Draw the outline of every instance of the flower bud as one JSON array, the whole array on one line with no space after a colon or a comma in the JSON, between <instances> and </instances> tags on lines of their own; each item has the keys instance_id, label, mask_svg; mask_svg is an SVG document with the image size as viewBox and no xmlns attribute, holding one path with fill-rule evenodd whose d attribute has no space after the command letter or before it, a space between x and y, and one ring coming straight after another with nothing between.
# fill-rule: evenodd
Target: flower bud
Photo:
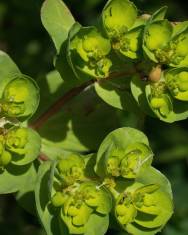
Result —
<instances>
[{"instance_id":1,"label":"flower bud","mask_svg":"<svg viewBox=\"0 0 188 235\"><path fill-rule=\"evenodd\" d=\"M156 114L160 116L167 117L169 115L172 110L172 105L170 99L168 95L163 95L160 97L155 97L151 98L150 103L151 106L155 113L158 113Z\"/></svg>"},{"instance_id":2,"label":"flower bud","mask_svg":"<svg viewBox=\"0 0 188 235\"><path fill-rule=\"evenodd\" d=\"M80 226L85 225L89 218L91 210L84 204L83 203L79 209L77 209L77 213L78 212L74 217L73 215L72 222L75 226Z\"/></svg>"},{"instance_id":3,"label":"flower bud","mask_svg":"<svg viewBox=\"0 0 188 235\"><path fill-rule=\"evenodd\" d=\"M181 68L183 69L176 69L170 70L165 73L165 77L168 88L170 91L173 97L179 100L186 101L188 101L188 70L185 68Z\"/></svg>"},{"instance_id":4,"label":"flower bud","mask_svg":"<svg viewBox=\"0 0 188 235\"><path fill-rule=\"evenodd\" d=\"M89 207L94 208L95 208L96 211L101 214L105 214L104 215L109 213L111 209L111 196L109 196L109 192L105 190L105 189L101 184L101 186L96 185L96 183L90 183L83 185L82 191L83 190L85 193L85 202Z\"/></svg>"},{"instance_id":5,"label":"flower bud","mask_svg":"<svg viewBox=\"0 0 188 235\"><path fill-rule=\"evenodd\" d=\"M11 153L9 153L9 152L5 150L4 145L4 137L0 135L0 167L3 167L7 165L11 162L12 158Z\"/></svg>"},{"instance_id":6,"label":"flower bud","mask_svg":"<svg viewBox=\"0 0 188 235\"><path fill-rule=\"evenodd\" d=\"M118 221L122 226L125 226L129 223L133 222L135 217L137 213L136 212L136 208L132 205L131 201L132 199L132 195L129 193L121 193L119 197L116 202L115 210L115 214Z\"/></svg>"},{"instance_id":7,"label":"flower bud","mask_svg":"<svg viewBox=\"0 0 188 235\"><path fill-rule=\"evenodd\" d=\"M26 128L12 128L14 129L10 129L6 136L6 142L5 144L7 149L11 151L12 152L19 154L25 154L25 147L28 141L28 129Z\"/></svg>"},{"instance_id":8,"label":"flower bud","mask_svg":"<svg viewBox=\"0 0 188 235\"><path fill-rule=\"evenodd\" d=\"M80 156L76 155L71 155L59 161L57 167L61 176L63 183L63 184L68 185L74 184L76 181L80 181L80 180L84 179L84 171L85 165L84 161Z\"/></svg>"},{"instance_id":9,"label":"flower bud","mask_svg":"<svg viewBox=\"0 0 188 235\"><path fill-rule=\"evenodd\" d=\"M160 80L162 72L161 67L160 65L157 66L152 68L152 69L149 74L149 80L153 82L158 82Z\"/></svg>"}]
</instances>

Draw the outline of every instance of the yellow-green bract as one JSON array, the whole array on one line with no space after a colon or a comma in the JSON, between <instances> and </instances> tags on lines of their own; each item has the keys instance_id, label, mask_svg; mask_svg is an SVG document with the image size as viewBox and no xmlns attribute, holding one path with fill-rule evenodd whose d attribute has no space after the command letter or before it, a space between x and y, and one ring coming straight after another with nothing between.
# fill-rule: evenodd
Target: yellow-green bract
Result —
<instances>
[{"instance_id":1,"label":"yellow-green bract","mask_svg":"<svg viewBox=\"0 0 188 235\"><path fill-rule=\"evenodd\" d=\"M11 117L16 118L21 121L23 121L29 118L36 110L38 106L39 100L39 91L38 87L34 81L29 77L21 74L16 74L18 75L13 76L8 79L4 78L3 85L2 95L0 101L1 113L0 115L3 116L13 118Z\"/></svg>"},{"instance_id":2,"label":"yellow-green bract","mask_svg":"<svg viewBox=\"0 0 188 235\"><path fill-rule=\"evenodd\" d=\"M108 77L112 63L109 57L109 55L111 50L111 46L110 42L107 38L103 37L101 33L94 27L80 27L80 28L77 33L73 35L69 37L69 54L70 62L76 74L78 73L77 69L78 70L86 74L96 78L103 78ZM74 25L71 30L74 31ZM70 34L71 35L71 31Z\"/></svg>"},{"instance_id":3,"label":"yellow-green bract","mask_svg":"<svg viewBox=\"0 0 188 235\"><path fill-rule=\"evenodd\" d=\"M125 230L129 230L130 223L136 226L141 226L142 229L146 228L150 229L151 234L155 234L157 229L159 231L166 223L172 215L173 211L173 206L171 196L169 193L163 191L159 184L143 184L135 182L132 186L128 187L125 191L121 193L117 199L115 208L116 218L119 223Z\"/></svg>"},{"instance_id":4,"label":"yellow-green bract","mask_svg":"<svg viewBox=\"0 0 188 235\"><path fill-rule=\"evenodd\" d=\"M97 156L97 162L95 168L97 174L103 177L109 176L116 177L121 177L129 179L133 179L137 177L141 171L146 170L151 164L153 158L153 154L151 149L150 149L148 141L146 136L141 132L131 128L121 128L112 132L105 138L100 147Z\"/></svg>"},{"instance_id":5,"label":"yellow-green bract","mask_svg":"<svg viewBox=\"0 0 188 235\"><path fill-rule=\"evenodd\" d=\"M0 165L1 167L6 169L6 166L10 164L10 163L16 165L25 165L30 163L35 160L38 156L40 151L41 141L40 136L33 130L29 128L23 127L13 127L9 129L8 129L6 134L1 134L0 137Z\"/></svg>"},{"instance_id":6,"label":"yellow-green bract","mask_svg":"<svg viewBox=\"0 0 188 235\"><path fill-rule=\"evenodd\" d=\"M113 49L125 57L133 59L139 58L141 54L142 38L143 27L146 21L137 19L137 10L134 4L127 0L109 0L103 10L102 14L103 24L108 36L111 40Z\"/></svg>"}]
</instances>

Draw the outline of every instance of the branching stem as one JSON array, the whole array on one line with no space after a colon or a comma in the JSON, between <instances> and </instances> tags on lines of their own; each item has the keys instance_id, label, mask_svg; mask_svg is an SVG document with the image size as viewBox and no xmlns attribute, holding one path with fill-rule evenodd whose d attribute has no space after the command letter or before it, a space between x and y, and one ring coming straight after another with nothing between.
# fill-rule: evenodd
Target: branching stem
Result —
<instances>
[{"instance_id":1,"label":"branching stem","mask_svg":"<svg viewBox=\"0 0 188 235\"><path fill-rule=\"evenodd\" d=\"M61 97L53 104L49 107L47 111L46 111L37 119L32 123L28 126L36 130L42 127L48 120L50 118L59 111L60 111L63 106L67 103L74 97L78 95L86 88L95 82L97 82L97 80L91 80L86 82L80 86L76 87L73 88ZM120 72L118 73L113 73L108 77L106 79L107 80L124 76L130 76L134 73L130 72L131 73L124 72ZM105 78L104 80L102 81L105 81ZM98 81L100 81L99 79Z\"/></svg>"}]
</instances>

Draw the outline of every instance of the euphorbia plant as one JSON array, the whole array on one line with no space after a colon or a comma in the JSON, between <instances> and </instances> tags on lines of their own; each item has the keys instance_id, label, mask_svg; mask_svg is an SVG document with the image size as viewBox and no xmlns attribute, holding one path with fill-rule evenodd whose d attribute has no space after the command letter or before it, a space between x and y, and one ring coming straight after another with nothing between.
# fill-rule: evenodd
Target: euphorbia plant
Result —
<instances>
[{"instance_id":1,"label":"euphorbia plant","mask_svg":"<svg viewBox=\"0 0 188 235\"><path fill-rule=\"evenodd\" d=\"M166 177L152 166L154 156L147 137L143 132L134 128L126 127L118 121L116 110L127 110L120 115L135 113L141 119L145 114L169 123L188 118L188 64L187 60L188 44L188 22L181 22L176 24L165 19L166 7L161 8L152 15L140 15L135 5L130 0L108 0L102 12L99 25L85 27L75 21L69 10L61 0L46 0L42 6L41 15L43 24L53 40L56 50L54 61L55 70L46 76L50 95L41 86L41 104L35 115L39 102L39 90L37 84L30 77L23 75L7 54L0 52L0 188L1 194L17 192L17 200L22 195L31 191L35 192L36 211L47 235L70 235L74 234L95 235L103 235L111 231L124 235L128 234L137 235L152 235L161 231L173 214L173 198L170 184ZM68 102L72 102L70 107L66 106ZM39 86L43 83L38 79ZM23 206L28 209L27 203ZM94 110L91 116L90 111Z\"/></svg>"}]
</instances>

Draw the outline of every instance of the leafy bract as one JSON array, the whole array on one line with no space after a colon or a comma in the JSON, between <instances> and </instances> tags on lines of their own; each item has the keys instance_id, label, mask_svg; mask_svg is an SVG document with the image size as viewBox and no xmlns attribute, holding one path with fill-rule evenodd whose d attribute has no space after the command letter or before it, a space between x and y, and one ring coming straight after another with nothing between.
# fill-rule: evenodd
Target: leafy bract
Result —
<instances>
[{"instance_id":1,"label":"leafy bract","mask_svg":"<svg viewBox=\"0 0 188 235\"><path fill-rule=\"evenodd\" d=\"M187 110L188 104L185 102L181 102L177 100L171 98L171 96L168 92L168 96L162 96L166 99L167 104L170 108L167 109L167 113L164 115L159 114L158 112L156 113L159 118L163 121L170 123L174 123L173 122L186 119L188 115L188 111ZM153 107L151 107L151 87L152 86L148 85L146 87L146 95L148 102L149 103L151 108L153 109Z\"/></svg>"},{"instance_id":2,"label":"leafy bract","mask_svg":"<svg viewBox=\"0 0 188 235\"><path fill-rule=\"evenodd\" d=\"M19 69L15 63L12 60L5 52L1 51L0 52L0 96L2 96L2 93L8 81L12 80L12 77L16 75L14 74L19 74L21 73Z\"/></svg>"},{"instance_id":3,"label":"leafy bract","mask_svg":"<svg viewBox=\"0 0 188 235\"><path fill-rule=\"evenodd\" d=\"M12 77L6 77L2 78L3 85L0 92L1 94L0 102L1 104L1 116L4 116L10 118L16 118L21 121L24 121L33 115L37 108L39 103L39 89L35 82L29 77L22 74L18 74L16 75L12 75Z\"/></svg>"},{"instance_id":4,"label":"leafy bract","mask_svg":"<svg viewBox=\"0 0 188 235\"><path fill-rule=\"evenodd\" d=\"M69 30L74 23L75 22L73 17L69 10L65 4L62 0L46 0L43 4L41 12L41 16L42 22L44 26L52 38L53 41L58 52L59 52L62 45L66 40L67 39Z\"/></svg>"},{"instance_id":5,"label":"leafy bract","mask_svg":"<svg viewBox=\"0 0 188 235\"><path fill-rule=\"evenodd\" d=\"M113 81L103 80L99 83L95 83L95 89L100 98L101 98L108 104L112 106L121 110L126 110L128 111L137 113L138 112L138 108L135 102L129 92L128 92L126 86L124 89L123 86L126 81L123 81L127 79L128 78L123 78L125 79L121 79L121 81L117 83L118 82L111 80Z\"/></svg>"},{"instance_id":6,"label":"leafy bract","mask_svg":"<svg viewBox=\"0 0 188 235\"><path fill-rule=\"evenodd\" d=\"M48 156L52 158L56 158L62 152L67 151L86 152L91 149L96 151L102 140L108 133L114 129L119 127L118 116L117 118L116 110L107 105L97 97L92 86L66 104L63 109L48 120L38 131L42 138L42 151ZM110 119L106 118L111 115Z\"/></svg>"},{"instance_id":7,"label":"leafy bract","mask_svg":"<svg viewBox=\"0 0 188 235\"><path fill-rule=\"evenodd\" d=\"M111 49L111 45L109 39L103 37L101 33L94 27L82 27L76 23L71 29L69 34L68 55L69 62L73 70L78 78L82 78L85 74L97 78L101 78L108 77L109 73L112 63L110 59L109 60L109 56Z\"/></svg>"},{"instance_id":8,"label":"leafy bract","mask_svg":"<svg viewBox=\"0 0 188 235\"><path fill-rule=\"evenodd\" d=\"M101 177L107 176L110 172L114 176L124 175L122 172L124 167L124 163L131 172L134 168L137 169L134 178L142 167L146 163L150 164L152 159L153 154L149 148L148 138L141 132L137 130L132 128L128 128L124 127L111 132L103 141L100 146L97 155L97 160L95 168L96 173ZM119 169L120 166L121 173L117 172L116 169ZM141 157L144 156L145 160ZM125 158L125 162L123 162L124 160ZM130 176L125 176L128 177Z\"/></svg>"},{"instance_id":9,"label":"leafy bract","mask_svg":"<svg viewBox=\"0 0 188 235\"><path fill-rule=\"evenodd\" d=\"M132 80L131 81L131 91L134 98L143 112L151 116L155 117L155 116L148 104L147 99L145 93L145 87L147 84L147 82L141 80L139 76L133 76Z\"/></svg>"},{"instance_id":10,"label":"leafy bract","mask_svg":"<svg viewBox=\"0 0 188 235\"><path fill-rule=\"evenodd\" d=\"M56 233L60 234L60 228L58 222L58 217L54 216L53 212L50 207L51 185L52 184L51 179L52 181L51 175L51 173L53 178L53 170L55 168L51 162L46 162L41 165L38 172L37 180L35 190L35 196L37 211L40 219L45 230L47 234L48 235L54 235L54 233ZM66 228L62 231L66 234Z\"/></svg>"},{"instance_id":11,"label":"leafy bract","mask_svg":"<svg viewBox=\"0 0 188 235\"><path fill-rule=\"evenodd\" d=\"M136 235L139 234L155 234L162 229L171 216L173 212L172 194L170 184L164 175L163 175L158 171L154 168L150 167L147 171L142 172L138 177L135 182L130 183L126 190L121 192L116 202L116 217L121 226L127 231Z\"/></svg>"},{"instance_id":12,"label":"leafy bract","mask_svg":"<svg viewBox=\"0 0 188 235\"><path fill-rule=\"evenodd\" d=\"M6 168L6 170L2 170L1 168L0 177L0 194L4 194L13 193L18 191L22 188L24 184L28 183L29 178L31 177L32 173L34 170L33 164L29 164L22 166L18 166L11 164L9 164Z\"/></svg>"}]
</instances>

